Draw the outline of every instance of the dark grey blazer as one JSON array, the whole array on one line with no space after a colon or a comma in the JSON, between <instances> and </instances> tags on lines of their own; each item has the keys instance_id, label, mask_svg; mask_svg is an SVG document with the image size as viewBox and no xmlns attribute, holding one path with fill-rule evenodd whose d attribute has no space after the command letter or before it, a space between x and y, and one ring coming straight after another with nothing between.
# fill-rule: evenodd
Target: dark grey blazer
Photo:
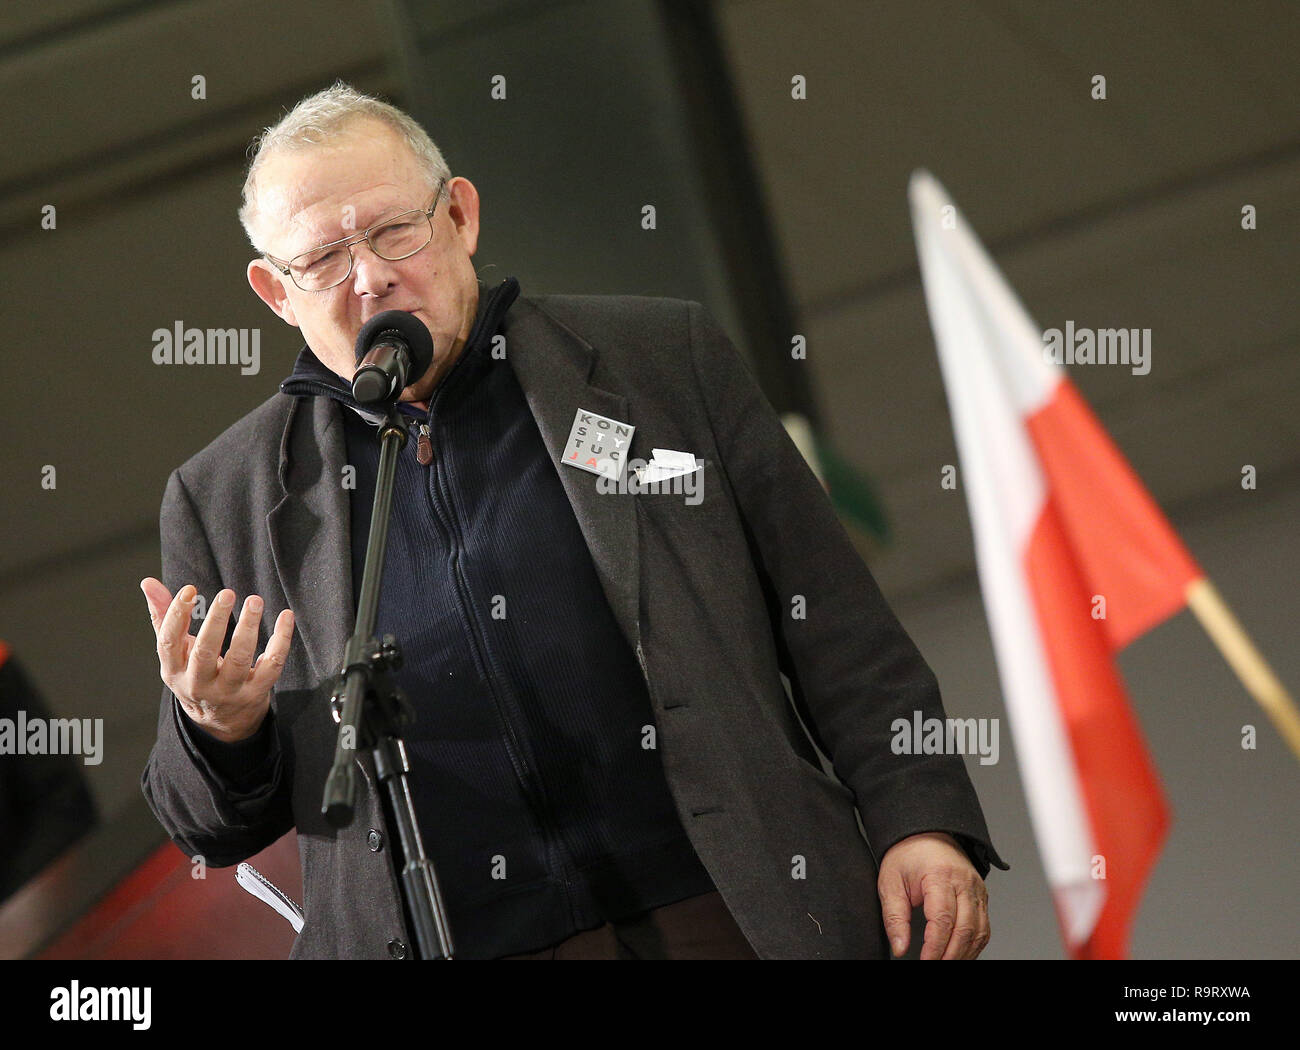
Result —
<instances>
[{"instance_id":1,"label":"dark grey blazer","mask_svg":"<svg viewBox=\"0 0 1300 1050\"><path fill-rule=\"evenodd\" d=\"M997 857L961 756L896 756L890 746L894 718L944 717L936 679L886 605L815 478L724 332L698 303L634 297L520 296L504 319L505 348L580 525L611 607L648 680L666 777L689 837L745 935L763 959L887 957L873 860L906 835L936 829L962 836L983 876ZM296 637L273 699L280 757L270 782L240 793L222 780L186 737L174 697L164 690L157 739L142 778L145 796L176 845L214 866L235 865L297 826L307 919L291 957L388 957L390 941L410 943L388 854L367 848L368 829L385 829L370 758L363 756L357 819L342 832L328 826L318 811L336 733L326 699L354 620L342 407L330 398L295 398L277 393L170 475L161 511L164 582L174 591L189 582L210 599L222 587L265 598L264 630L286 605L296 612ZM703 500L692 506L673 493L601 493L596 475L559 463L578 408L635 425L629 458L650 460L652 447L689 451L703 461ZM799 713L839 778L825 776L782 686L786 674Z\"/></svg>"}]
</instances>

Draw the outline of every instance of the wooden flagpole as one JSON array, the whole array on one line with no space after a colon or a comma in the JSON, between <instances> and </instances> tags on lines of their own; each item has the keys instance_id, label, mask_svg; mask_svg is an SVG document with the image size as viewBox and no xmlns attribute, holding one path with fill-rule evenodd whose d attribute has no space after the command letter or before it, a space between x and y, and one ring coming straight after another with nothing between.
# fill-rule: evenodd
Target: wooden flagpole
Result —
<instances>
[{"instance_id":1,"label":"wooden flagpole","mask_svg":"<svg viewBox=\"0 0 1300 1050\"><path fill-rule=\"evenodd\" d=\"M1189 584L1186 593L1188 605L1246 689L1268 715L1296 757L1300 761L1300 715L1293 700L1207 577L1202 577Z\"/></svg>"}]
</instances>

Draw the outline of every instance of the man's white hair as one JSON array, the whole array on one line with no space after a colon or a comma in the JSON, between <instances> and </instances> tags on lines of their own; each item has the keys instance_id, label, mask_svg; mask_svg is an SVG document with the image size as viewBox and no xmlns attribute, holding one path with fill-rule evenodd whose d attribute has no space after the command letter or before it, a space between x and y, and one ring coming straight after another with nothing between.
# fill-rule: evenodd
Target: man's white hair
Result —
<instances>
[{"instance_id":1,"label":"man's white hair","mask_svg":"<svg viewBox=\"0 0 1300 1050\"><path fill-rule=\"evenodd\" d=\"M264 251L264 242L257 226L259 218L257 177L265 161L273 154L318 146L336 139L357 119L370 119L380 122L399 134L412 151L426 175L430 191L450 176L450 170L440 150L421 126L405 112L375 97L364 94L340 80L329 87L301 100L276 125L266 128L250 149L251 160L243 188L239 218L251 243L258 252Z\"/></svg>"}]
</instances>

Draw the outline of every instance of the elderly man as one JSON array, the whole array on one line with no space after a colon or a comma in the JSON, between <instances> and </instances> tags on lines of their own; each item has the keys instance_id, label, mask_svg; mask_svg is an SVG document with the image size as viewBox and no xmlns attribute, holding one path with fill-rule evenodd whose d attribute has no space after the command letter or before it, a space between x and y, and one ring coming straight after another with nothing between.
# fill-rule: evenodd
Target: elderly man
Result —
<instances>
[{"instance_id":1,"label":"elderly man","mask_svg":"<svg viewBox=\"0 0 1300 1050\"><path fill-rule=\"evenodd\" d=\"M164 686L157 742L143 775L143 792L175 843L217 867L242 861L296 826L304 875L304 922L293 957L409 957L412 943L394 875L394 843L368 755L362 757L356 821L337 831L319 813L335 730L325 698L352 628L377 468L374 417L350 397L356 333L371 316L393 308L413 313L433 334L434 363L400 395L418 438L401 454L376 632L396 634L407 658L398 678L418 714L406 737L423 836L440 878L457 955L466 958L880 958L907 949L912 906L925 906L924 958L974 958L990 937L984 876L998 858L960 755L894 754L893 721L945 716L934 677L883 601L816 481L727 338L697 303L625 297L520 296L517 281L482 286L471 263L479 233L480 197L408 115L340 84L304 100L262 138L245 182L241 219L258 254L246 271L254 292L307 343L280 391L171 474L162 506L163 580L143 580ZM691 453L691 499L630 484L631 466L657 449ZM627 435L613 471L597 427ZM212 600L196 636L188 633L197 594ZM835 777L824 772L808 737L832 760Z\"/></svg>"}]
</instances>

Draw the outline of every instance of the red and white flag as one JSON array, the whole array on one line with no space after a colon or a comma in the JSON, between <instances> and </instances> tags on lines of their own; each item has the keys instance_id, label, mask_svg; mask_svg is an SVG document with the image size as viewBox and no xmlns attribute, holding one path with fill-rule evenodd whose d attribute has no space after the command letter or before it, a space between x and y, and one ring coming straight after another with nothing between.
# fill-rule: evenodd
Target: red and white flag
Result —
<instances>
[{"instance_id":1,"label":"red and white flag","mask_svg":"<svg viewBox=\"0 0 1300 1050\"><path fill-rule=\"evenodd\" d=\"M911 178L909 193L924 289L952 416L974 536L980 582L1031 819L1067 949L1074 958L1124 958L1137 902L1168 830L1169 809L1115 664L1117 651L1183 607L1189 585L1203 574L1061 367L1046 356L1043 335L938 182L923 171Z\"/></svg>"}]
</instances>

